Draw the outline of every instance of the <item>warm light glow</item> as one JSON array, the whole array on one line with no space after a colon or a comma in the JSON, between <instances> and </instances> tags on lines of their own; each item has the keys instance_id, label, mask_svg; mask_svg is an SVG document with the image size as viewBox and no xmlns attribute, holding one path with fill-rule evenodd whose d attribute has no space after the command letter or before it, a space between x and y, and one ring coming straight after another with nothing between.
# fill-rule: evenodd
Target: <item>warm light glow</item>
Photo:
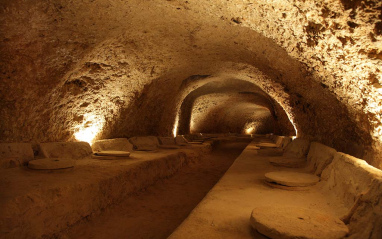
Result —
<instances>
[{"instance_id":1,"label":"warm light glow","mask_svg":"<svg viewBox=\"0 0 382 239\"><path fill-rule=\"evenodd\" d=\"M256 122L249 122L251 123L246 123L243 130L245 134L249 135L253 134L256 130L257 125Z\"/></svg>"},{"instance_id":2,"label":"warm light glow","mask_svg":"<svg viewBox=\"0 0 382 239\"><path fill-rule=\"evenodd\" d=\"M173 130L173 136L176 137L177 135L178 128L179 118L179 114L177 114L175 120Z\"/></svg>"},{"instance_id":3,"label":"warm light glow","mask_svg":"<svg viewBox=\"0 0 382 239\"><path fill-rule=\"evenodd\" d=\"M247 134L251 134L254 130L254 128L252 127L250 127L246 129L245 132Z\"/></svg>"},{"instance_id":4,"label":"warm light glow","mask_svg":"<svg viewBox=\"0 0 382 239\"><path fill-rule=\"evenodd\" d=\"M91 145L97 135L101 130L102 129L105 122L103 118L104 117L87 114L85 115L84 116L84 120L81 125L80 124L77 128L77 132L73 134L77 141L83 141L87 142Z\"/></svg>"}]
</instances>

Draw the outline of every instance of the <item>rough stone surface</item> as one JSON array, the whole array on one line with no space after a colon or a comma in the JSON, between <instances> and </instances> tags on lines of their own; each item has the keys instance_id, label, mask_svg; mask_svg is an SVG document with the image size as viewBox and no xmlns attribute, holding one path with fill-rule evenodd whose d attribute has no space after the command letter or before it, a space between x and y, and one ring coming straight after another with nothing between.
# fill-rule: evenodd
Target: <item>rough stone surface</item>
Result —
<instances>
[{"instance_id":1,"label":"rough stone surface","mask_svg":"<svg viewBox=\"0 0 382 239\"><path fill-rule=\"evenodd\" d=\"M276 171L278 172L270 172L265 174L265 180L272 183L276 183L281 185L294 187L295 186L299 187L310 186L315 184L319 182L320 178L316 176L311 174L294 172L280 171Z\"/></svg>"},{"instance_id":2,"label":"rough stone surface","mask_svg":"<svg viewBox=\"0 0 382 239\"><path fill-rule=\"evenodd\" d=\"M110 150L127 151L132 152L133 150L133 145L125 138L118 138L116 139L111 139L99 140L94 142L91 147L94 152L101 151Z\"/></svg>"},{"instance_id":3,"label":"rough stone surface","mask_svg":"<svg viewBox=\"0 0 382 239\"><path fill-rule=\"evenodd\" d=\"M350 230L350 234L349 238L353 239L364 238L368 238L377 239L382 237L382 204L381 200L382 196L382 178L380 177L374 180L361 199L360 204L352 216L350 222L348 226Z\"/></svg>"},{"instance_id":4,"label":"rough stone surface","mask_svg":"<svg viewBox=\"0 0 382 239\"><path fill-rule=\"evenodd\" d=\"M282 147L283 145L284 140L284 136L277 136L276 140L275 138L275 143L277 147Z\"/></svg>"},{"instance_id":5,"label":"rough stone surface","mask_svg":"<svg viewBox=\"0 0 382 239\"><path fill-rule=\"evenodd\" d=\"M381 199L382 179L382 172L366 163L362 160L343 153L336 153L332 163L323 171L321 178L322 182L320 183L326 195L340 199L348 209L356 206L355 210L350 217L349 228L351 233L350 238L354 239L359 238L371 238L376 239L382 237L382 203ZM360 198L360 204L354 205L358 198Z\"/></svg>"},{"instance_id":6,"label":"rough stone surface","mask_svg":"<svg viewBox=\"0 0 382 239\"><path fill-rule=\"evenodd\" d=\"M16 158L15 160L19 162L19 164L24 164L28 162L29 161L34 159L34 151L33 153L32 145L28 143L0 143L0 160L2 164L8 165L9 162L13 161L15 161L10 158Z\"/></svg>"},{"instance_id":7,"label":"rough stone surface","mask_svg":"<svg viewBox=\"0 0 382 239\"><path fill-rule=\"evenodd\" d=\"M129 138L129 141L133 144L134 148L134 150L143 151L152 151L157 149L159 145L159 142L157 137L153 136L144 136L140 137L135 137Z\"/></svg>"},{"instance_id":8,"label":"rough stone surface","mask_svg":"<svg viewBox=\"0 0 382 239\"><path fill-rule=\"evenodd\" d=\"M19 157L4 157L6 158L2 158L0 162L0 169L5 169L18 167L23 165L21 163L18 158Z\"/></svg>"},{"instance_id":9,"label":"rough stone surface","mask_svg":"<svg viewBox=\"0 0 382 239\"><path fill-rule=\"evenodd\" d=\"M251 228L249 217L254 208L272 207L275 213L274 220L280 217L288 215L282 213L278 214L277 207L289 207L304 208L317 211L340 218L349 211L344 207L340 201L330 198L327 194L322 192L319 186L307 187L310 190L302 191L278 190L280 189L272 188L264 184L264 174L275 169L267 161L267 157L262 155L257 154L257 150L247 150L248 147L255 145L258 137L254 135L254 140L242 153L215 186L211 189L207 195L173 233L169 238L174 239L185 239L204 238L219 239L223 238L260 239L266 239ZM303 172L305 170L293 169L293 171ZM362 222L366 223L366 219Z\"/></svg>"},{"instance_id":10,"label":"rough stone surface","mask_svg":"<svg viewBox=\"0 0 382 239\"><path fill-rule=\"evenodd\" d=\"M285 136L283 139L282 146L283 150L284 149L292 142L292 138L290 137Z\"/></svg>"},{"instance_id":11,"label":"rough stone surface","mask_svg":"<svg viewBox=\"0 0 382 239\"><path fill-rule=\"evenodd\" d=\"M172 137L158 137L159 141L160 141L161 145L175 145L175 139Z\"/></svg>"},{"instance_id":12,"label":"rough stone surface","mask_svg":"<svg viewBox=\"0 0 382 239\"><path fill-rule=\"evenodd\" d=\"M185 146L189 143L188 142L184 137L183 135L177 135L175 138L175 140L176 144L181 146Z\"/></svg>"},{"instance_id":13,"label":"rough stone surface","mask_svg":"<svg viewBox=\"0 0 382 239\"><path fill-rule=\"evenodd\" d=\"M80 159L88 157L92 154L92 150L90 146L87 142L53 142L49 143L40 143L39 145L40 155L46 158L63 158Z\"/></svg>"},{"instance_id":14,"label":"rough stone surface","mask_svg":"<svg viewBox=\"0 0 382 239\"><path fill-rule=\"evenodd\" d=\"M30 160L28 164L28 168L38 170L55 170L71 168L75 166L76 161L72 159L68 158L43 158L45 159Z\"/></svg>"},{"instance_id":15,"label":"rough stone surface","mask_svg":"<svg viewBox=\"0 0 382 239\"><path fill-rule=\"evenodd\" d=\"M303 239L337 239L344 238L349 231L345 224L340 220L332 215L313 210L296 207L265 206L263 207L253 209L250 219L252 227L261 233L271 238L284 239L300 238Z\"/></svg>"},{"instance_id":16,"label":"rough stone surface","mask_svg":"<svg viewBox=\"0 0 382 239\"><path fill-rule=\"evenodd\" d=\"M350 208L355 202L357 198L361 193L365 193L371 187L372 181L376 179L379 180L382 178L382 171L375 168L371 166L364 161L349 155L337 151L332 162L322 173L321 178L326 182L323 186L326 191L330 194L334 194L342 200L346 206Z\"/></svg>"},{"instance_id":17,"label":"rough stone surface","mask_svg":"<svg viewBox=\"0 0 382 239\"><path fill-rule=\"evenodd\" d=\"M285 151L283 155L287 157L304 158L305 158L308 153L310 145L310 144L309 140L297 138L298 139L294 139L285 149Z\"/></svg>"},{"instance_id":18,"label":"rough stone surface","mask_svg":"<svg viewBox=\"0 0 382 239\"><path fill-rule=\"evenodd\" d=\"M280 128L274 117L275 113L270 99L258 92L258 89L251 89L253 86L247 82L248 86L245 92L240 92L240 84L234 81L229 84L221 86L222 82L216 87L216 83L211 86L211 83L199 88L190 94L185 98L181 108L181 115L179 125L179 133L194 133L198 132L213 133L243 133L252 134L256 133L263 134L271 132L280 132ZM214 93L217 87L219 89L219 93ZM235 88L238 92L234 92ZM291 131L287 133L293 134ZM227 90L223 86L228 88Z\"/></svg>"},{"instance_id":19,"label":"rough stone surface","mask_svg":"<svg viewBox=\"0 0 382 239\"><path fill-rule=\"evenodd\" d=\"M35 170L10 169L2 171L0 175L0 187L2 196L0 198L1 211L0 216L0 237L5 239L18 238L55 238L59 232L91 215L96 215L130 195L136 193L160 180L171 176L188 163L200 160L201 156L211 151L209 147L202 145L177 151L165 152L158 154L139 152L135 153L134 159L113 161L88 159L76 160L76 167L72 170L60 170L53 172L45 173Z\"/></svg>"},{"instance_id":20,"label":"rough stone surface","mask_svg":"<svg viewBox=\"0 0 382 239\"><path fill-rule=\"evenodd\" d=\"M159 148L166 149L178 149L181 148L177 145L159 145Z\"/></svg>"},{"instance_id":21,"label":"rough stone surface","mask_svg":"<svg viewBox=\"0 0 382 239\"><path fill-rule=\"evenodd\" d=\"M307 157L308 167L311 172L318 176L320 176L322 172L332 161L337 151L336 150L332 148L316 142L312 142L310 145L309 152Z\"/></svg>"},{"instance_id":22,"label":"rough stone surface","mask_svg":"<svg viewBox=\"0 0 382 239\"><path fill-rule=\"evenodd\" d=\"M232 1L211 0L203 4L199 1L168 1L156 0L144 1L134 0L127 2L116 0L74 1L52 0L44 1L2 0L0 12L0 61L1 79L0 83L1 109L0 137L2 142L27 142L66 141L90 131L96 139L103 138L130 137L137 135L169 135L173 134L183 101L190 93L211 82L236 81L247 81L262 90L268 96L274 118L280 126L280 131L291 132L297 130L297 136L323 143L338 150L364 159L374 166L382 168L381 93L381 51L382 47L381 12L382 2L378 0L361 1L329 0Z\"/></svg>"}]
</instances>

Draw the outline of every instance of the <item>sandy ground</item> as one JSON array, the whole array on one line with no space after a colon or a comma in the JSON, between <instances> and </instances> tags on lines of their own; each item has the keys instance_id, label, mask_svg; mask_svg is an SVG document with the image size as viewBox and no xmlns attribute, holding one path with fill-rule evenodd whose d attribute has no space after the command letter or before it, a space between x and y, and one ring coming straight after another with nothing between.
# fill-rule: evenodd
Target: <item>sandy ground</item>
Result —
<instances>
[{"instance_id":1,"label":"sandy ground","mask_svg":"<svg viewBox=\"0 0 382 239\"><path fill-rule=\"evenodd\" d=\"M173 177L159 181L155 184L136 194L124 200L121 204L115 205L105 210L99 215L93 216L77 224L68 230L61 233L58 237L65 238L166 238L177 228L222 176L242 151L247 144L243 142L232 142L230 143L223 143L216 148L211 154L206 156L197 164L190 165L183 168Z\"/></svg>"}]
</instances>

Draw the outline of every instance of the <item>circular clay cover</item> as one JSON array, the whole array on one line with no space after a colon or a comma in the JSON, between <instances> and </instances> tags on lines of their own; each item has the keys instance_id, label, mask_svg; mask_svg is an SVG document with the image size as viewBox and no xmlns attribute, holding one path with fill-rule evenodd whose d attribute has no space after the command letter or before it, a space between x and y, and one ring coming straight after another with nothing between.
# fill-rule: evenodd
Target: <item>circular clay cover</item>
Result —
<instances>
[{"instance_id":1,"label":"circular clay cover","mask_svg":"<svg viewBox=\"0 0 382 239\"><path fill-rule=\"evenodd\" d=\"M32 169L43 170L51 170L62 169L71 168L75 166L75 160L66 158L42 158L44 159L30 160L28 164L28 168Z\"/></svg>"},{"instance_id":2,"label":"circular clay cover","mask_svg":"<svg viewBox=\"0 0 382 239\"><path fill-rule=\"evenodd\" d=\"M258 144L255 145L261 148L277 148L277 145L274 143L260 143Z\"/></svg>"},{"instance_id":3,"label":"circular clay cover","mask_svg":"<svg viewBox=\"0 0 382 239\"><path fill-rule=\"evenodd\" d=\"M98 151L100 152L96 152L95 155L100 156L109 156L122 157L126 157L130 156L130 152L126 151Z\"/></svg>"},{"instance_id":4,"label":"circular clay cover","mask_svg":"<svg viewBox=\"0 0 382 239\"><path fill-rule=\"evenodd\" d=\"M301 187L314 185L315 184L319 181L319 177L316 176L311 174L294 172L283 171L280 171L276 172L270 172L265 174L265 178L267 182L276 183L282 185L289 186L294 187L292 186L297 186Z\"/></svg>"},{"instance_id":5,"label":"circular clay cover","mask_svg":"<svg viewBox=\"0 0 382 239\"><path fill-rule=\"evenodd\" d=\"M270 238L285 239L293 239L297 238L302 239L336 239L345 237L349 230L345 224L340 219L324 213L308 209L296 207L288 207L267 206L263 207L253 209L250 219L251 226L262 234Z\"/></svg>"}]
</instances>

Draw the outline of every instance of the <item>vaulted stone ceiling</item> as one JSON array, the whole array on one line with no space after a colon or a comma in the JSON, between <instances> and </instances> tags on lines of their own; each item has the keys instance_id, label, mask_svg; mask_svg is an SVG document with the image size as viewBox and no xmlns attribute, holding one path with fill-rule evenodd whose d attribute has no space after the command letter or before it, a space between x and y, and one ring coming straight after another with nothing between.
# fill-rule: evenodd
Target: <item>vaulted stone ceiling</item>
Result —
<instances>
[{"instance_id":1,"label":"vaulted stone ceiling","mask_svg":"<svg viewBox=\"0 0 382 239\"><path fill-rule=\"evenodd\" d=\"M250 82L227 77L193 76L183 81L180 91L186 97L177 101L182 103L178 111L178 123L176 130L181 134L204 132L205 133L264 133L273 133L285 135L295 135L296 133L294 128L285 112L278 103L273 100L267 94L254 84ZM252 130L247 129L252 128Z\"/></svg>"},{"instance_id":2,"label":"vaulted stone ceiling","mask_svg":"<svg viewBox=\"0 0 382 239\"><path fill-rule=\"evenodd\" d=\"M285 118L291 121L299 136L322 142L339 150L363 158L373 165L382 168L381 144L382 140L382 72L382 2L378 0L368 1L324 0L320 1L266 0L259 1L247 0L173 1L155 0L140 1L106 0L80 0L12 1L0 0L0 68L1 72L0 91L0 139L4 142L74 140L88 134L93 138L123 137L152 134L171 135L179 118L179 113L183 100L193 91L210 81L224 81L231 79L250 82L263 91L273 102L271 111L278 112L285 111L284 116L276 117L278 122L284 122Z\"/></svg>"}]
</instances>

